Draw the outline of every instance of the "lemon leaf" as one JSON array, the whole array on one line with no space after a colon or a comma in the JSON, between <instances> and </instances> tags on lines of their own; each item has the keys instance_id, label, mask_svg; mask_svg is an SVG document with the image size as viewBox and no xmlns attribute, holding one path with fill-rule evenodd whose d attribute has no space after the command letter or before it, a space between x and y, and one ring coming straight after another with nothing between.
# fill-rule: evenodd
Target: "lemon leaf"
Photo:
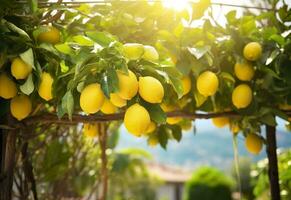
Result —
<instances>
[{"instance_id":1,"label":"lemon leaf","mask_svg":"<svg viewBox=\"0 0 291 200\"><path fill-rule=\"evenodd\" d=\"M20 86L20 89L24 94L29 95L33 92L34 88L33 77L32 79L32 74L30 74L27 79L25 83L24 84Z\"/></svg>"},{"instance_id":2,"label":"lemon leaf","mask_svg":"<svg viewBox=\"0 0 291 200\"><path fill-rule=\"evenodd\" d=\"M76 35L78 36L75 36L72 38L74 42L75 42L82 46L93 46L94 44L94 42L89 38L85 36L80 35Z\"/></svg>"},{"instance_id":3,"label":"lemon leaf","mask_svg":"<svg viewBox=\"0 0 291 200\"><path fill-rule=\"evenodd\" d=\"M68 114L70 120L72 120L72 116L74 108L74 99L71 91L69 90L64 96L62 99L62 108L64 111L64 112Z\"/></svg>"},{"instance_id":4,"label":"lemon leaf","mask_svg":"<svg viewBox=\"0 0 291 200\"><path fill-rule=\"evenodd\" d=\"M26 63L32 67L34 69L35 69L34 62L34 58L32 49L31 48L21 54L20 55L21 59Z\"/></svg>"},{"instance_id":5,"label":"lemon leaf","mask_svg":"<svg viewBox=\"0 0 291 200\"><path fill-rule=\"evenodd\" d=\"M195 99L196 103L196 107L200 107L207 99L208 98L202 95L197 91L195 91L194 94Z\"/></svg>"},{"instance_id":6,"label":"lemon leaf","mask_svg":"<svg viewBox=\"0 0 291 200\"><path fill-rule=\"evenodd\" d=\"M168 127L171 129L173 138L177 141L179 142L181 140L182 136L182 130L180 126L178 125L172 125Z\"/></svg>"},{"instance_id":7,"label":"lemon leaf","mask_svg":"<svg viewBox=\"0 0 291 200\"><path fill-rule=\"evenodd\" d=\"M116 41L115 38L108 33L96 31L86 32L86 35L91 39L102 46L107 46L112 42Z\"/></svg>"},{"instance_id":8,"label":"lemon leaf","mask_svg":"<svg viewBox=\"0 0 291 200\"><path fill-rule=\"evenodd\" d=\"M58 44L54 45L57 50L62 53L67 54L71 54L72 53L72 49L71 48L68 44L64 43L65 44Z\"/></svg>"},{"instance_id":9,"label":"lemon leaf","mask_svg":"<svg viewBox=\"0 0 291 200\"><path fill-rule=\"evenodd\" d=\"M144 105L148 111L150 115L151 120L159 124L162 124L166 122L166 115L165 113L158 104L154 104L144 103Z\"/></svg>"}]
</instances>

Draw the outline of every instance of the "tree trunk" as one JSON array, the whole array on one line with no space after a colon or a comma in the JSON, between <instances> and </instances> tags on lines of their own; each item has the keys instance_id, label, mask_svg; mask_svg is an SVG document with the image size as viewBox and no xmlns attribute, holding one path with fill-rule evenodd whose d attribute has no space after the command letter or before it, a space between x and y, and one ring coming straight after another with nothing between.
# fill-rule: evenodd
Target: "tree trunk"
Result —
<instances>
[{"instance_id":1,"label":"tree trunk","mask_svg":"<svg viewBox=\"0 0 291 200\"><path fill-rule=\"evenodd\" d=\"M280 200L280 190L278 172L278 165L277 154L276 149L277 151L276 138L276 127L274 127L266 125L266 133L267 145L266 150L268 158L269 165L268 170L269 179L270 185L271 199L274 200Z\"/></svg>"},{"instance_id":2,"label":"tree trunk","mask_svg":"<svg viewBox=\"0 0 291 200\"><path fill-rule=\"evenodd\" d=\"M0 195L0 200L11 200L12 198L13 175L14 171L15 155L15 150L16 136L17 132L16 130L4 131L2 129L1 138L2 142L1 155L1 174L3 175L3 179L1 180Z\"/></svg>"}]
</instances>

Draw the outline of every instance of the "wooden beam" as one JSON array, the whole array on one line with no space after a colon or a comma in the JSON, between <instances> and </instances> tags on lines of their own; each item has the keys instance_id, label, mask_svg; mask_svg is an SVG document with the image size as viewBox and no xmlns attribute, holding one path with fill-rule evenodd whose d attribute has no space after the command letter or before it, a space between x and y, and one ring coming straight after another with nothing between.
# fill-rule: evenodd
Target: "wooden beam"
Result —
<instances>
[{"instance_id":1,"label":"wooden beam","mask_svg":"<svg viewBox=\"0 0 291 200\"><path fill-rule=\"evenodd\" d=\"M280 200L280 187L279 183L278 166L277 154L276 149L277 151L276 136L276 127L274 127L266 125L266 138L267 142L266 151L267 153L269 166L268 167L268 173L270 186L271 198L273 200Z\"/></svg>"}]
</instances>

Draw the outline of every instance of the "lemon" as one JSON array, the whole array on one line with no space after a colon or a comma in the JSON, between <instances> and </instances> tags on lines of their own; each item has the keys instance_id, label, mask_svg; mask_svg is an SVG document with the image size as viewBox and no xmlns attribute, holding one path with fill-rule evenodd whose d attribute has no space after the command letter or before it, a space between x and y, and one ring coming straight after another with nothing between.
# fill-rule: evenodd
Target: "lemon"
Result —
<instances>
[{"instance_id":1,"label":"lemon","mask_svg":"<svg viewBox=\"0 0 291 200\"><path fill-rule=\"evenodd\" d=\"M178 60L176 56L174 55L170 55L170 58L174 65L175 64L176 64Z\"/></svg>"},{"instance_id":2,"label":"lemon","mask_svg":"<svg viewBox=\"0 0 291 200\"><path fill-rule=\"evenodd\" d=\"M60 42L60 36L61 38L60 31L58 29L52 26L47 26L48 31L43 32L39 34L37 38L39 42L49 43L52 44L56 44Z\"/></svg>"},{"instance_id":3,"label":"lemon","mask_svg":"<svg viewBox=\"0 0 291 200\"><path fill-rule=\"evenodd\" d=\"M92 114L98 112L104 102L104 95L99 84L98 83L94 83L86 86L82 91L80 97L80 106L83 111L88 114Z\"/></svg>"},{"instance_id":4,"label":"lemon","mask_svg":"<svg viewBox=\"0 0 291 200\"><path fill-rule=\"evenodd\" d=\"M10 105L10 109L12 116L19 120L19 121L27 117L30 113L32 109L32 104L28 96L23 94L16 96L11 100Z\"/></svg>"},{"instance_id":5,"label":"lemon","mask_svg":"<svg viewBox=\"0 0 291 200\"><path fill-rule=\"evenodd\" d=\"M199 75L196 85L199 93L206 97L214 95L218 89L219 81L215 73L214 73L210 71L206 71Z\"/></svg>"},{"instance_id":6,"label":"lemon","mask_svg":"<svg viewBox=\"0 0 291 200\"><path fill-rule=\"evenodd\" d=\"M151 135L148 139L147 141L149 146L153 147L157 145L159 142L158 137L155 135Z\"/></svg>"},{"instance_id":7,"label":"lemon","mask_svg":"<svg viewBox=\"0 0 291 200\"><path fill-rule=\"evenodd\" d=\"M155 78L150 76L145 76L147 77L140 77L139 80L139 93L142 98L146 101L150 103L158 103L162 102L164 95L164 89L160 81Z\"/></svg>"},{"instance_id":8,"label":"lemon","mask_svg":"<svg viewBox=\"0 0 291 200\"><path fill-rule=\"evenodd\" d=\"M291 105L290 105L286 103L282 104L279 105L279 109L286 110L291 110Z\"/></svg>"},{"instance_id":9,"label":"lemon","mask_svg":"<svg viewBox=\"0 0 291 200\"><path fill-rule=\"evenodd\" d=\"M105 97L103 105L101 107L101 111L105 114L111 114L116 113L117 109L117 107L111 103L111 101L106 98Z\"/></svg>"},{"instance_id":10,"label":"lemon","mask_svg":"<svg viewBox=\"0 0 291 200\"><path fill-rule=\"evenodd\" d=\"M3 73L1 74L0 75L0 97L4 98L5 99L9 99L15 97L17 93L17 88L15 83L4 73Z\"/></svg>"},{"instance_id":11,"label":"lemon","mask_svg":"<svg viewBox=\"0 0 291 200\"><path fill-rule=\"evenodd\" d=\"M51 100L53 98L52 95L52 88L53 80L52 76L48 73L47 72L43 72L41 76L41 81L39 86L38 93L40 97L47 101Z\"/></svg>"},{"instance_id":12,"label":"lemon","mask_svg":"<svg viewBox=\"0 0 291 200\"><path fill-rule=\"evenodd\" d=\"M189 93L191 89L191 80L189 76L184 76L182 79L183 93L183 95L185 95Z\"/></svg>"},{"instance_id":13,"label":"lemon","mask_svg":"<svg viewBox=\"0 0 291 200\"><path fill-rule=\"evenodd\" d=\"M17 79L23 79L27 78L27 76L31 73L32 69L32 67L24 62L21 58L18 57L18 58L13 59L11 67L11 74Z\"/></svg>"},{"instance_id":14,"label":"lemon","mask_svg":"<svg viewBox=\"0 0 291 200\"><path fill-rule=\"evenodd\" d=\"M249 43L245 46L243 50L243 54L246 59L250 61L254 61L258 60L261 56L262 52L262 48L260 44L256 42L251 42Z\"/></svg>"},{"instance_id":15,"label":"lemon","mask_svg":"<svg viewBox=\"0 0 291 200\"><path fill-rule=\"evenodd\" d=\"M134 43L127 43L123 45L123 50L124 56L130 60L137 60L141 58L141 57L144 53L144 46L142 44Z\"/></svg>"},{"instance_id":16,"label":"lemon","mask_svg":"<svg viewBox=\"0 0 291 200\"><path fill-rule=\"evenodd\" d=\"M230 124L230 129L233 134L237 135L237 134L240 130L240 126L239 128L238 124Z\"/></svg>"},{"instance_id":17,"label":"lemon","mask_svg":"<svg viewBox=\"0 0 291 200\"><path fill-rule=\"evenodd\" d=\"M128 75L125 74L119 71L117 73L119 81L119 90L118 94L122 99L129 100L135 96L137 94L138 90L138 82L136 76L133 72L129 70L128 73L129 71Z\"/></svg>"},{"instance_id":18,"label":"lemon","mask_svg":"<svg viewBox=\"0 0 291 200\"><path fill-rule=\"evenodd\" d=\"M252 91L250 87L248 85L244 84L239 84L234 90L232 94L232 102L235 107L239 109L241 108L245 108L250 105L250 104L252 100Z\"/></svg>"},{"instance_id":19,"label":"lemon","mask_svg":"<svg viewBox=\"0 0 291 200\"><path fill-rule=\"evenodd\" d=\"M215 117L217 118L213 118L212 121L215 126L219 128L221 128L227 125L228 123L229 125L229 118L225 117Z\"/></svg>"},{"instance_id":20,"label":"lemon","mask_svg":"<svg viewBox=\"0 0 291 200\"><path fill-rule=\"evenodd\" d=\"M156 124L155 123L151 121L149 126L145 133L148 134L154 132L156 128Z\"/></svg>"},{"instance_id":21,"label":"lemon","mask_svg":"<svg viewBox=\"0 0 291 200\"><path fill-rule=\"evenodd\" d=\"M234 67L234 70L235 74L239 80L244 81L249 81L253 78L255 71L254 72L254 67L249 63L236 63Z\"/></svg>"},{"instance_id":22,"label":"lemon","mask_svg":"<svg viewBox=\"0 0 291 200\"><path fill-rule=\"evenodd\" d=\"M88 137L95 137L97 136L99 131L98 130L98 125L96 124L90 124L86 123L85 125L84 123L83 130L83 134Z\"/></svg>"},{"instance_id":23,"label":"lemon","mask_svg":"<svg viewBox=\"0 0 291 200\"><path fill-rule=\"evenodd\" d=\"M250 153L255 154L259 154L261 151L263 146L263 142L261 138L258 135L254 134L248 134L245 140L245 144L246 148Z\"/></svg>"},{"instance_id":24,"label":"lemon","mask_svg":"<svg viewBox=\"0 0 291 200\"><path fill-rule=\"evenodd\" d=\"M192 126L192 123L190 122L186 122L188 123L183 123L181 126L181 127L183 131L187 131L191 130Z\"/></svg>"},{"instance_id":25,"label":"lemon","mask_svg":"<svg viewBox=\"0 0 291 200\"><path fill-rule=\"evenodd\" d=\"M160 105L163 111L165 112L169 112L177 110L177 107L176 106L162 103L161 105ZM182 122L182 117L167 117L166 122L171 125L179 123L181 120Z\"/></svg>"},{"instance_id":26,"label":"lemon","mask_svg":"<svg viewBox=\"0 0 291 200\"><path fill-rule=\"evenodd\" d=\"M145 133L146 133L149 127L151 122L149 113L148 112L144 107L136 103L128 108L125 113L124 119L124 123L127 130L132 134L136 136L140 136Z\"/></svg>"},{"instance_id":27,"label":"lemon","mask_svg":"<svg viewBox=\"0 0 291 200\"><path fill-rule=\"evenodd\" d=\"M116 93L111 93L110 96L110 100L113 105L120 108L125 106L127 103L127 101L123 99Z\"/></svg>"},{"instance_id":28,"label":"lemon","mask_svg":"<svg viewBox=\"0 0 291 200\"><path fill-rule=\"evenodd\" d=\"M149 61L154 62L158 60L159 60L159 55L155 48L151 46L145 45L144 48L144 53L142 57L144 59Z\"/></svg>"}]
</instances>

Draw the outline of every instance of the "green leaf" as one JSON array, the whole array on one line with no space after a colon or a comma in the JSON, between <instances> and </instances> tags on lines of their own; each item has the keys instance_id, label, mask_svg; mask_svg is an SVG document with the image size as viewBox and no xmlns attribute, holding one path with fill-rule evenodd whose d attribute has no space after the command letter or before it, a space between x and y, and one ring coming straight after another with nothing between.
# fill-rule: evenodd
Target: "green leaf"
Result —
<instances>
[{"instance_id":1,"label":"green leaf","mask_svg":"<svg viewBox=\"0 0 291 200\"><path fill-rule=\"evenodd\" d=\"M33 77L32 72L28 77L26 81L23 85L20 86L20 89L24 94L29 95L33 92L34 88Z\"/></svg>"},{"instance_id":2,"label":"green leaf","mask_svg":"<svg viewBox=\"0 0 291 200\"><path fill-rule=\"evenodd\" d=\"M71 48L68 44L64 43L62 44L58 44L54 45L57 50L62 53L67 54L69 55L73 52Z\"/></svg>"},{"instance_id":3,"label":"green leaf","mask_svg":"<svg viewBox=\"0 0 291 200\"><path fill-rule=\"evenodd\" d=\"M60 62L61 72L64 73L68 72L69 68L66 64L64 60L63 60Z\"/></svg>"},{"instance_id":4,"label":"green leaf","mask_svg":"<svg viewBox=\"0 0 291 200\"><path fill-rule=\"evenodd\" d=\"M38 7L38 0L29 0L30 9L32 13L35 13L37 11Z\"/></svg>"},{"instance_id":5,"label":"green leaf","mask_svg":"<svg viewBox=\"0 0 291 200\"><path fill-rule=\"evenodd\" d=\"M176 125L173 125L168 128L170 128L172 132L172 136L173 136L175 140L179 142L181 140L182 136L182 130L180 126Z\"/></svg>"},{"instance_id":6,"label":"green leaf","mask_svg":"<svg viewBox=\"0 0 291 200\"><path fill-rule=\"evenodd\" d=\"M26 63L32 67L34 69L35 69L34 62L34 58L32 49L31 48L21 54L20 55L21 59Z\"/></svg>"},{"instance_id":7,"label":"green leaf","mask_svg":"<svg viewBox=\"0 0 291 200\"><path fill-rule=\"evenodd\" d=\"M196 59L200 59L201 58L209 51L211 47L207 45L206 46L198 47L194 47L190 48L190 47L187 48L190 53L195 56Z\"/></svg>"},{"instance_id":8,"label":"green leaf","mask_svg":"<svg viewBox=\"0 0 291 200\"><path fill-rule=\"evenodd\" d=\"M236 22L236 14L237 14L235 10L233 10L231 11L226 14L226 18L228 22L228 24L234 24L232 23Z\"/></svg>"},{"instance_id":9,"label":"green leaf","mask_svg":"<svg viewBox=\"0 0 291 200\"><path fill-rule=\"evenodd\" d=\"M166 149L166 148L168 141L168 131L166 127L167 126L161 126L158 130L157 134L159 142L162 148Z\"/></svg>"},{"instance_id":10,"label":"green leaf","mask_svg":"<svg viewBox=\"0 0 291 200\"><path fill-rule=\"evenodd\" d=\"M200 107L203 103L204 105L204 103L207 99L208 98L202 95L197 91L194 92L194 96L196 103L196 107Z\"/></svg>"},{"instance_id":11,"label":"green leaf","mask_svg":"<svg viewBox=\"0 0 291 200\"><path fill-rule=\"evenodd\" d=\"M114 37L109 34L104 32L95 31L93 32L86 32L86 35L91 39L97 43L102 46L107 46L112 42L116 41Z\"/></svg>"},{"instance_id":12,"label":"green leaf","mask_svg":"<svg viewBox=\"0 0 291 200\"><path fill-rule=\"evenodd\" d=\"M101 87L104 93L107 97L108 98L110 98L110 93L113 93L118 91L119 89L119 85L118 78L117 74L115 70L111 68L109 68L103 75L101 79Z\"/></svg>"},{"instance_id":13,"label":"green leaf","mask_svg":"<svg viewBox=\"0 0 291 200\"><path fill-rule=\"evenodd\" d=\"M157 70L158 73L166 79L167 83L168 83L173 86L174 89L178 96L178 98L181 98L183 95L183 88L181 80L181 74L176 68L172 67L162 67L163 71Z\"/></svg>"},{"instance_id":14,"label":"green leaf","mask_svg":"<svg viewBox=\"0 0 291 200\"><path fill-rule=\"evenodd\" d=\"M280 35L276 34L273 34L270 38L270 40L272 40L276 42L280 45L283 46L285 43L285 38Z\"/></svg>"},{"instance_id":15,"label":"green leaf","mask_svg":"<svg viewBox=\"0 0 291 200\"><path fill-rule=\"evenodd\" d=\"M221 72L220 76L224 79L233 83L235 83L235 78L229 73L225 72Z\"/></svg>"},{"instance_id":16,"label":"green leaf","mask_svg":"<svg viewBox=\"0 0 291 200\"><path fill-rule=\"evenodd\" d=\"M275 118L276 117L272 114L267 114L265 115L264 115L260 117L260 121L265 124L272 126L276 126L277 124Z\"/></svg>"},{"instance_id":17,"label":"green leaf","mask_svg":"<svg viewBox=\"0 0 291 200\"><path fill-rule=\"evenodd\" d=\"M25 38L30 41L31 40L28 34L23 30L19 28L13 24L3 19L2 18L2 22L6 25L7 25L8 28L13 31L17 33Z\"/></svg>"},{"instance_id":18,"label":"green leaf","mask_svg":"<svg viewBox=\"0 0 291 200\"><path fill-rule=\"evenodd\" d=\"M276 57L280 54L280 50L276 49L273 51L272 51L271 55L267 58L266 62L266 66L267 65L271 64Z\"/></svg>"},{"instance_id":19,"label":"green leaf","mask_svg":"<svg viewBox=\"0 0 291 200\"><path fill-rule=\"evenodd\" d=\"M69 92L68 90L62 99L62 108L65 112L66 113L68 114L70 120L72 119L72 115L74 110L74 99L71 91L69 89Z\"/></svg>"},{"instance_id":20,"label":"green leaf","mask_svg":"<svg viewBox=\"0 0 291 200\"><path fill-rule=\"evenodd\" d=\"M150 115L151 120L159 124L167 123L166 122L166 117L167 117L165 113L158 104L154 104L144 103L144 105L148 111Z\"/></svg>"},{"instance_id":21,"label":"green leaf","mask_svg":"<svg viewBox=\"0 0 291 200\"><path fill-rule=\"evenodd\" d=\"M92 40L85 36L81 35L78 35L73 37L73 41L77 43L82 46L93 46L94 44L94 42Z\"/></svg>"}]
</instances>

